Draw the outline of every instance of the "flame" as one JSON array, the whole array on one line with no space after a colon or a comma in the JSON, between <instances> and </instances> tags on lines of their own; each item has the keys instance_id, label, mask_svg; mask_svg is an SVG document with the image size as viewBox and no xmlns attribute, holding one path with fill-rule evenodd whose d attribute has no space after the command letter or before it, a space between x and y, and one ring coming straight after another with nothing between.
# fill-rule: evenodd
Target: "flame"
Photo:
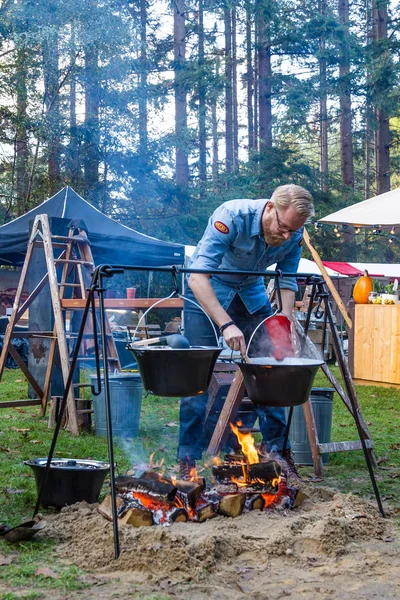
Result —
<instances>
[{"instance_id":1,"label":"flame","mask_svg":"<svg viewBox=\"0 0 400 600\"><path fill-rule=\"evenodd\" d=\"M192 467L189 474L189 481L192 482L196 481L199 479L196 468L194 467Z\"/></svg>"},{"instance_id":2,"label":"flame","mask_svg":"<svg viewBox=\"0 0 400 600\"><path fill-rule=\"evenodd\" d=\"M240 432L238 428L242 423L239 420L236 427L232 422L230 425L231 429L236 436L240 445L241 449L247 460L249 464L259 463L259 456L257 450L255 446L255 441L251 433L244 433Z\"/></svg>"},{"instance_id":3,"label":"flame","mask_svg":"<svg viewBox=\"0 0 400 600\"><path fill-rule=\"evenodd\" d=\"M261 494L265 502L265 504L264 508L267 508L277 503L285 492L286 486L285 482L280 477L276 480L273 480L272 484L280 486L279 487L279 491L275 494L268 494L270 493Z\"/></svg>"}]
</instances>

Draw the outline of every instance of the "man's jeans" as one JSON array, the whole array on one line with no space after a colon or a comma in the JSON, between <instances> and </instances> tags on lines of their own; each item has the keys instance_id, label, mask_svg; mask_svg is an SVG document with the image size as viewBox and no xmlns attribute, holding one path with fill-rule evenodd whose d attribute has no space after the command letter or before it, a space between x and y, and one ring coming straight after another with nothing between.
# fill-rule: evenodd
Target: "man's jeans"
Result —
<instances>
[{"instance_id":1,"label":"man's jeans","mask_svg":"<svg viewBox=\"0 0 400 600\"><path fill-rule=\"evenodd\" d=\"M204 445L204 424L208 395L208 391L198 396L181 398L180 407L180 425L178 455L178 459L189 458L195 460L201 459ZM257 406L252 423L246 423L246 426L252 426L257 415L259 420L259 427L267 450L271 450L274 445L277 450L282 450L286 429L285 408ZM217 341L209 320L202 310L190 302L185 302L185 335L193 346L217 346ZM270 307L264 307L251 316L247 311L239 296L236 295L227 312L231 318L244 334L247 344L256 326L271 313ZM255 335L248 351L249 356L266 356L271 355L271 347L266 328L261 326ZM188 299L196 301L193 295L188 289L184 294Z\"/></svg>"}]
</instances>

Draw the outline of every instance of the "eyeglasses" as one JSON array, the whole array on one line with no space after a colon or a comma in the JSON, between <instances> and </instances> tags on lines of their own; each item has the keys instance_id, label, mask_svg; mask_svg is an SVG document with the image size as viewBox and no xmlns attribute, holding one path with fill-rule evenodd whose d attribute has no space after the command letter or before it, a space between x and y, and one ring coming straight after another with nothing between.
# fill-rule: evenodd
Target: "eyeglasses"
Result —
<instances>
[{"instance_id":1,"label":"eyeglasses","mask_svg":"<svg viewBox=\"0 0 400 600\"><path fill-rule=\"evenodd\" d=\"M282 225L281 221L280 221L278 212L276 206L274 206L276 217L278 225L278 231L279 231L283 234L287 234L288 232L291 236L294 232L295 233L296 230L291 230L286 227L287 226Z\"/></svg>"}]
</instances>

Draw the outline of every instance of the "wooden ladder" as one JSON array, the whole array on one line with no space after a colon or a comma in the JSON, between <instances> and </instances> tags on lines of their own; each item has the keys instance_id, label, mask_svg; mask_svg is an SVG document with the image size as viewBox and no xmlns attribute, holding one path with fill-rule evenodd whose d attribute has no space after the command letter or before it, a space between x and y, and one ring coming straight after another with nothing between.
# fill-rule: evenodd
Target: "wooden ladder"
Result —
<instances>
[{"instance_id":1,"label":"wooden ladder","mask_svg":"<svg viewBox=\"0 0 400 600\"><path fill-rule=\"evenodd\" d=\"M73 298L85 299L87 287L95 267L86 230L78 229L79 235L75 235L75 229L70 229L68 236L51 235L48 216L44 214L35 217L9 323L5 333L3 348L0 358L0 381L3 373L8 352L10 353L38 396L37 400L19 400L14 402L0 403L0 407L5 407L40 404L43 416L45 414L51 383L52 374L57 348L59 353L62 378L65 386L70 368L70 356L74 339L77 335L65 329L66 308L62 305L66 289L71 288ZM51 303L54 320L53 331L29 331L17 334L27 338L37 337L51 339L49 357L43 389L39 384L32 373L13 347L11 340L15 336L14 329L22 316L46 285L49 285ZM45 274L22 304L22 295L33 253L35 248L43 248L47 270ZM68 394L66 428L76 435L80 433L82 416L93 409L78 409L75 391L90 385L78 383L72 385ZM110 366L115 370L121 370L117 352L108 321L106 318L107 340L107 355ZM88 321L85 331L85 341L93 338L92 323ZM78 360L86 362L94 359L83 354Z\"/></svg>"}]
</instances>

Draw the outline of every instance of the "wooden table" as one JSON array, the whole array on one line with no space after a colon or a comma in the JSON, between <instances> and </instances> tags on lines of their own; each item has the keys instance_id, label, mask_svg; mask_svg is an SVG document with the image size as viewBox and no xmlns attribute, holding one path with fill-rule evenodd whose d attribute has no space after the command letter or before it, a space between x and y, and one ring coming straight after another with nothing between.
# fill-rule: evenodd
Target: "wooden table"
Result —
<instances>
[{"instance_id":1,"label":"wooden table","mask_svg":"<svg viewBox=\"0 0 400 600\"><path fill-rule=\"evenodd\" d=\"M349 329L349 364L355 384L390 386L395 387L400 387L400 304L390 305L356 304L354 308L354 325L353 332Z\"/></svg>"}]
</instances>

